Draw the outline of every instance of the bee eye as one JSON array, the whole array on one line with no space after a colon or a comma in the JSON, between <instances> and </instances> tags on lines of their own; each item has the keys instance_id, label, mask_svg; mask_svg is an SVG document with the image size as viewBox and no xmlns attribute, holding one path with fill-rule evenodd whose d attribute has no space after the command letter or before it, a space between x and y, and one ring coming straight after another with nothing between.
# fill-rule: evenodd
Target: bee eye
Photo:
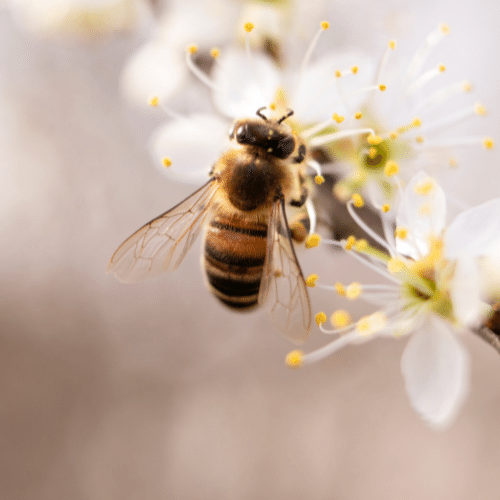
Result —
<instances>
[{"instance_id":1,"label":"bee eye","mask_svg":"<svg viewBox=\"0 0 500 500\"><path fill-rule=\"evenodd\" d=\"M237 130L236 131L236 141L241 144L251 144L256 141L255 140L254 136L250 132L247 124L242 124L244 125L239 126Z\"/></svg>"}]
</instances>

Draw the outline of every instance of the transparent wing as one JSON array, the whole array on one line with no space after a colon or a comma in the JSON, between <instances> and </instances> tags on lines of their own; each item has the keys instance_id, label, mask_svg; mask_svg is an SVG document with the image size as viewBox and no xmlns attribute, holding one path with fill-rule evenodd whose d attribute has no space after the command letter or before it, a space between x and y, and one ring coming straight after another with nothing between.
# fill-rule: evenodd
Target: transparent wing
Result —
<instances>
[{"instance_id":1,"label":"transparent wing","mask_svg":"<svg viewBox=\"0 0 500 500\"><path fill-rule=\"evenodd\" d=\"M308 336L311 326L311 308L308 296L307 287L298 262L291 239L285 211L284 201L280 198L273 205L268 227L268 235L265 261L259 295L259 303L266 311L275 327L288 339L297 343L303 342Z\"/></svg>"},{"instance_id":2,"label":"transparent wing","mask_svg":"<svg viewBox=\"0 0 500 500\"><path fill-rule=\"evenodd\" d=\"M201 188L173 208L146 224L123 243L113 255L109 263L107 271L114 273L118 280L125 283L131 283L141 281L158 275L162 273L175 270L183 259L199 233L210 211L212 198L220 185L214 177Z\"/></svg>"}]
</instances>

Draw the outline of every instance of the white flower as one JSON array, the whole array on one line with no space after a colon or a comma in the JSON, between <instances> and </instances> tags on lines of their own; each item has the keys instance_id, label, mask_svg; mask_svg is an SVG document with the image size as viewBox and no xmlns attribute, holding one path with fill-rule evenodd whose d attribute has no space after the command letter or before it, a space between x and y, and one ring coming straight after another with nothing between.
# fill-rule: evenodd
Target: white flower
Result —
<instances>
[{"instance_id":1,"label":"white flower","mask_svg":"<svg viewBox=\"0 0 500 500\"><path fill-rule=\"evenodd\" d=\"M450 225L446 226L446 204L444 192L435 180L421 171L411 180L401 197L394 234L390 218L383 214L385 239L381 238L363 224L353 209L353 201L349 202L348 207L354 218L388 253L384 253L372 247L364 240L342 242L343 247L351 250L351 254L388 279L393 284L367 285L353 284L346 288L338 284L334 287L340 294L352 299L359 297L376 304L383 304L382 309L348 325L344 315L334 315L335 330L329 332L321 325L327 320L324 314L318 319L321 329L327 333L340 333L340 337L320 350L298 357L295 365L320 359L347 344L370 339L380 335L397 337L413 334L406 347L401 364L407 390L412 405L425 419L436 426L443 426L451 420L459 407L468 388L469 375L467 354L455 334L466 331L468 327L475 326L489 309L482 301L480 286L479 257L489 254L493 244L500 236L500 197L459 214Z\"/></svg>"}]
</instances>

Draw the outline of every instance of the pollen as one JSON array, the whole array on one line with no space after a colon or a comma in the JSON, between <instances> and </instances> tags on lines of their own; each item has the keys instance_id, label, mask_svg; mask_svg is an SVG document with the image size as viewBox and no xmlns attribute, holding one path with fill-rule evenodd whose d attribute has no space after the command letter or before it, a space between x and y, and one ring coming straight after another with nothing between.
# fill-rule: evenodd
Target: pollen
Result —
<instances>
[{"instance_id":1,"label":"pollen","mask_svg":"<svg viewBox=\"0 0 500 500\"><path fill-rule=\"evenodd\" d=\"M394 140L398 137L398 133L394 131L392 131L389 133L389 137Z\"/></svg>"},{"instance_id":2,"label":"pollen","mask_svg":"<svg viewBox=\"0 0 500 500\"><path fill-rule=\"evenodd\" d=\"M388 203L384 204L383 204L381 208L384 213L387 213L391 208L390 204L386 204Z\"/></svg>"},{"instance_id":3,"label":"pollen","mask_svg":"<svg viewBox=\"0 0 500 500\"><path fill-rule=\"evenodd\" d=\"M389 273L394 274L399 272L404 269L405 265L405 263L400 259L395 258L391 258L388 262L387 267Z\"/></svg>"},{"instance_id":4,"label":"pollen","mask_svg":"<svg viewBox=\"0 0 500 500\"><path fill-rule=\"evenodd\" d=\"M357 74L359 69L359 67L358 66L354 66L351 68L351 72L354 74Z\"/></svg>"},{"instance_id":5,"label":"pollen","mask_svg":"<svg viewBox=\"0 0 500 500\"><path fill-rule=\"evenodd\" d=\"M417 136L416 139L415 139L417 143L422 144L424 141L424 137L422 136Z\"/></svg>"},{"instance_id":6,"label":"pollen","mask_svg":"<svg viewBox=\"0 0 500 500\"><path fill-rule=\"evenodd\" d=\"M451 32L449 25L445 23L440 23L439 26L439 30L440 30L442 34L447 35Z\"/></svg>"},{"instance_id":7,"label":"pollen","mask_svg":"<svg viewBox=\"0 0 500 500\"><path fill-rule=\"evenodd\" d=\"M424 196L428 195L434 189L435 185L433 180L429 179L421 182L415 185L414 192L419 195Z\"/></svg>"},{"instance_id":8,"label":"pollen","mask_svg":"<svg viewBox=\"0 0 500 500\"><path fill-rule=\"evenodd\" d=\"M387 317L381 312L379 311L364 317L359 320L356 324L356 329L359 334L363 336L371 335L381 330L387 323Z\"/></svg>"},{"instance_id":9,"label":"pollen","mask_svg":"<svg viewBox=\"0 0 500 500\"><path fill-rule=\"evenodd\" d=\"M380 144L382 142L382 138L380 136L376 135L370 134L367 138L368 143L373 146Z\"/></svg>"},{"instance_id":10,"label":"pollen","mask_svg":"<svg viewBox=\"0 0 500 500\"><path fill-rule=\"evenodd\" d=\"M254 28L255 27L253 23L249 22L248 22L244 24L244 28L246 32L250 33Z\"/></svg>"},{"instance_id":11,"label":"pollen","mask_svg":"<svg viewBox=\"0 0 500 500\"><path fill-rule=\"evenodd\" d=\"M342 76L342 72L340 70L336 70L335 73L334 73L337 78L340 78Z\"/></svg>"},{"instance_id":12,"label":"pollen","mask_svg":"<svg viewBox=\"0 0 500 500\"><path fill-rule=\"evenodd\" d=\"M356 240L355 236L351 235L347 238L346 243L344 248L347 250L351 250L354 245L355 245L356 241Z\"/></svg>"},{"instance_id":13,"label":"pollen","mask_svg":"<svg viewBox=\"0 0 500 500\"><path fill-rule=\"evenodd\" d=\"M379 90L383 92L384 91L387 89L387 86L383 84L380 84L379 86Z\"/></svg>"},{"instance_id":14,"label":"pollen","mask_svg":"<svg viewBox=\"0 0 500 500\"><path fill-rule=\"evenodd\" d=\"M396 45L396 41L394 40L390 40L388 43L388 47L393 50L395 49Z\"/></svg>"},{"instance_id":15,"label":"pollen","mask_svg":"<svg viewBox=\"0 0 500 500\"><path fill-rule=\"evenodd\" d=\"M319 276L316 274L312 274L308 276L305 281L306 285L310 287L315 287L316 285L316 281L318 280Z\"/></svg>"},{"instance_id":16,"label":"pollen","mask_svg":"<svg viewBox=\"0 0 500 500\"><path fill-rule=\"evenodd\" d=\"M400 239L403 240L407 238L408 233L408 229L403 227L396 227L395 232L395 237Z\"/></svg>"},{"instance_id":17,"label":"pollen","mask_svg":"<svg viewBox=\"0 0 500 500\"><path fill-rule=\"evenodd\" d=\"M352 200L355 207L360 208L364 206L364 200L362 196L358 193L354 193L352 196Z\"/></svg>"},{"instance_id":18,"label":"pollen","mask_svg":"<svg viewBox=\"0 0 500 500\"><path fill-rule=\"evenodd\" d=\"M302 366L303 360L304 355L302 351L298 350L294 350L294 351L289 352L286 357L285 360L286 365L291 368L298 368Z\"/></svg>"},{"instance_id":19,"label":"pollen","mask_svg":"<svg viewBox=\"0 0 500 500\"><path fill-rule=\"evenodd\" d=\"M478 115L482 116L486 115L487 112L485 107L480 103L475 103L474 106L474 112Z\"/></svg>"},{"instance_id":20,"label":"pollen","mask_svg":"<svg viewBox=\"0 0 500 500\"><path fill-rule=\"evenodd\" d=\"M157 107L159 104L159 97L157 96L153 96L153 97L149 99L148 104L153 107Z\"/></svg>"},{"instance_id":21,"label":"pollen","mask_svg":"<svg viewBox=\"0 0 500 500\"><path fill-rule=\"evenodd\" d=\"M374 159L377 154L377 149L375 147L371 147L368 152L368 155L370 159Z\"/></svg>"},{"instance_id":22,"label":"pollen","mask_svg":"<svg viewBox=\"0 0 500 500\"><path fill-rule=\"evenodd\" d=\"M350 300L354 300L359 297L362 291L362 285L358 282L354 282L347 286L345 293L346 297Z\"/></svg>"},{"instance_id":23,"label":"pollen","mask_svg":"<svg viewBox=\"0 0 500 500\"><path fill-rule=\"evenodd\" d=\"M420 127L422 123L420 119L420 118L417 117L413 119L411 124L413 128L414 127Z\"/></svg>"},{"instance_id":24,"label":"pollen","mask_svg":"<svg viewBox=\"0 0 500 500\"><path fill-rule=\"evenodd\" d=\"M359 251L357 252L362 252L368 249L369 245L366 239L361 239L357 240L354 246L355 250Z\"/></svg>"},{"instance_id":25,"label":"pollen","mask_svg":"<svg viewBox=\"0 0 500 500\"><path fill-rule=\"evenodd\" d=\"M337 294L340 296L344 296L346 295L346 291L345 288L342 283L338 282L336 282L334 286Z\"/></svg>"},{"instance_id":26,"label":"pollen","mask_svg":"<svg viewBox=\"0 0 500 500\"><path fill-rule=\"evenodd\" d=\"M448 161L449 166L453 168L456 168L458 166L458 162L456 158L454 157L450 157Z\"/></svg>"},{"instance_id":27,"label":"pollen","mask_svg":"<svg viewBox=\"0 0 500 500\"><path fill-rule=\"evenodd\" d=\"M355 119L359 120L360 119L363 117L363 114L359 111L354 114Z\"/></svg>"},{"instance_id":28,"label":"pollen","mask_svg":"<svg viewBox=\"0 0 500 500\"><path fill-rule=\"evenodd\" d=\"M465 81L463 82L461 87L463 92L471 92L472 90L472 85L469 81Z\"/></svg>"},{"instance_id":29,"label":"pollen","mask_svg":"<svg viewBox=\"0 0 500 500\"><path fill-rule=\"evenodd\" d=\"M166 157L164 157L163 159L162 157L162 162L163 166L167 168L171 166L172 164L172 160L170 158Z\"/></svg>"},{"instance_id":30,"label":"pollen","mask_svg":"<svg viewBox=\"0 0 500 500\"><path fill-rule=\"evenodd\" d=\"M424 216L426 217L431 215L432 213L432 208L430 204L428 203L424 203L419 207L418 211L419 215Z\"/></svg>"},{"instance_id":31,"label":"pollen","mask_svg":"<svg viewBox=\"0 0 500 500\"><path fill-rule=\"evenodd\" d=\"M395 175L399 172L399 168L398 163L392 160L388 160L384 168L384 174L389 177Z\"/></svg>"},{"instance_id":32,"label":"pollen","mask_svg":"<svg viewBox=\"0 0 500 500\"><path fill-rule=\"evenodd\" d=\"M325 180L325 178L321 175L316 175L314 178L315 183L319 185L323 184Z\"/></svg>"},{"instance_id":33,"label":"pollen","mask_svg":"<svg viewBox=\"0 0 500 500\"><path fill-rule=\"evenodd\" d=\"M446 71L446 66L444 64L440 64L438 67L438 71L442 73Z\"/></svg>"},{"instance_id":34,"label":"pollen","mask_svg":"<svg viewBox=\"0 0 500 500\"><path fill-rule=\"evenodd\" d=\"M220 49L216 47L215 47L210 50L210 55L213 59L217 59L220 55Z\"/></svg>"},{"instance_id":35,"label":"pollen","mask_svg":"<svg viewBox=\"0 0 500 500\"><path fill-rule=\"evenodd\" d=\"M336 121L339 124L343 122L345 118L344 116L339 115L336 113L335 112L332 116L332 119Z\"/></svg>"},{"instance_id":36,"label":"pollen","mask_svg":"<svg viewBox=\"0 0 500 500\"><path fill-rule=\"evenodd\" d=\"M329 29L330 25L328 21L322 21L320 24L322 29L325 30Z\"/></svg>"},{"instance_id":37,"label":"pollen","mask_svg":"<svg viewBox=\"0 0 500 500\"><path fill-rule=\"evenodd\" d=\"M272 111L275 111L277 107L276 103L271 103L269 107Z\"/></svg>"},{"instance_id":38,"label":"pollen","mask_svg":"<svg viewBox=\"0 0 500 500\"><path fill-rule=\"evenodd\" d=\"M318 246L321 240L321 238L318 234L314 233L310 235L306 238L305 244L306 248L313 248Z\"/></svg>"},{"instance_id":39,"label":"pollen","mask_svg":"<svg viewBox=\"0 0 500 500\"><path fill-rule=\"evenodd\" d=\"M494 142L492 138L488 137L485 137L482 142L483 146L487 149L492 149L494 146Z\"/></svg>"},{"instance_id":40,"label":"pollen","mask_svg":"<svg viewBox=\"0 0 500 500\"><path fill-rule=\"evenodd\" d=\"M198 52L198 46L193 44L191 45L189 45L187 50L189 54L194 54Z\"/></svg>"},{"instance_id":41,"label":"pollen","mask_svg":"<svg viewBox=\"0 0 500 500\"><path fill-rule=\"evenodd\" d=\"M315 320L318 326L320 326L327 322L327 317L325 313L323 312L318 312L315 317Z\"/></svg>"},{"instance_id":42,"label":"pollen","mask_svg":"<svg viewBox=\"0 0 500 500\"><path fill-rule=\"evenodd\" d=\"M336 310L332 315L330 319L332 325L336 328L341 328L351 324L352 321L350 316L348 312L344 310Z\"/></svg>"}]
</instances>

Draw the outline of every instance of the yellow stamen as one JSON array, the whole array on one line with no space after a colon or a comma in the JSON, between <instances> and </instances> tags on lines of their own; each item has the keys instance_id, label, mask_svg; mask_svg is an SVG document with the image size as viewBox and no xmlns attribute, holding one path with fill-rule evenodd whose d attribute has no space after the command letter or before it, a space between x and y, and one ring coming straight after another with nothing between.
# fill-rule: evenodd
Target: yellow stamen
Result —
<instances>
[{"instance_id":1,"label":"yellow stamen","mask_svg":"<svg viewBox=\"0 0 500 500\"><path fill-rule=\"evenodd\" d=\"M163 166L167 168L171 166L172 164L171 158L165 157L163 159L162 157L162 162Z\"/></svg>"},{"instance_id":2,"label":"yellow stamen","mask_svg":"<svg viewBox=\"0 0 500 500\"><path fill-rule=\"evenodd\" d=\"M387 213L391 208L390 204L383 204L382 207L382 211L385 213Z\"/></svg>"},{"instance_id":3,"label":"yellow stamen","mask_svg":"<svg viewBox=\"0 0 500 500\"><path fill-rule=\"evenodd\" d=\"M343 122L345 118L344 117L344 116L339 115L336 113L335 112L332 116L332 119L336 121L339 124Z\"/></svg>"},{"instance_id":4,"label":"yellow stamen","mask_svg":"<svg viewBox=\"0 0 500 500\"><path fill-rule=\"evenodd\" d=\"M327 320L327 317L325 313L324 312L320 312L316 314L315 319L316 322L318 326L320 326L324 324Z\"/></svg>"},{"instance_id":5,"label":"yellow stamen","mask_svg":"<svg viewBox=\"0 0 500 500\"><path fill-rule=\"evenodd\" d=\"M351 249L354 245L356 242L356 238L352 235L347 238L346 243L344 248L347 250L351 250Z\"/></svg>"},{"instance_id":6,"label":"yellow stamen","mask_svg":"<svg viewBox=\"0 0 500 500\"><path fill-rule=\"evenodd\" d=\"M444 64L440 64L438 67L439 72L441 72L441 73L446 71L446 66Z\"/></svg>"},{"instance_id":7,"label":"yellow stamen","mask_svg":"<svg viewBox=\"0 0 500 500\"><path fill-rule=\"evenodd\" d=\"M394 131L393 131L389 133L389 137L394 140L398 137L398 133Z\"/></svg>"},{"instance_id":8,"label":"yellow stamen","mask_svg":"<svg viewBox=\"0 0 500 500\"><path fill-rule=\"evenodd\" d=\"M334 74L337 78L340 78L342 76L342 72L340 70L336 70Z\"/></svg>"},{"instance_id":9,"label":"yellow stamen","mask_svg":"<svg viewBox=\"0 0 500 500\"><path fill-rule=\"evenodd\" d=\"M414 190L415 193L422 196L425 196L432 192L435 186L434 180L430 179L429 180L425 180L415 185Z\"/></svg>"},{"instance_id":10,"label":"yellow stamen","mask_svg":"<svg viewBox=\"0 0 500 500\"><path fill-rule=\"evenodd\" d=\"M384 91L387 89L386 85L382 84L379 85L379 90L383 92Z\"/></svg>"},{"instance_id":11,"label":"yellow stamen","mask_svg":"<svg viewBox=\"0 0 500 500\"><path fill-rule=\"evenodd\" d=\"M338 282L334 285L337 294L340 296L345 296L346 293L345 288L342 283Z\"/></svg>"},{"instance_id":12,"label":"yellow stamen","mask_svg":"<svg viewBox=\"0 0 500 500\"><path fill-rule=\"evenodd\" d=\"M255 27L253 23L249 22L248 22L244 24L244 28L246 32L250 33L254 28Z\"/></svg>"},{"instance_id":13,"label":"yellow stamen","mask_svg":"<svg viewBox=\"0 0 500 500\"><path fill-rule=\"evenodd\" d=\"M373 146L380 144L382 142L382 138L380 136L371 134L369 136L368 134L367 141L368 143Z\"/></svg>"},{"instance_id":14,"label":"yellow stamen","mask_svg":"<svg viewBox=\"0 0 500 500\"><path fill-rule=\"evenodd\" d=\"M472 90L472 84L470 82L466 81L465 80L462 84L462 91L465 92L471 92Z\"/></svg>"},{"instance_id":15,"label":"yellow stamen","mask_svg":"<svg viewBox=\"0 0 500 500\"><path fill-rule=\"evenodd\" d=\"M217 59L220 55L220 49L216 47L215 47L210 50L210 55L213 59Z\"/></svg>"},{"instance_id":16,"label":"yellow stamen","mask_svg":"<svg viewBox=\"0 0 500 500\"><path fill-rule=\"evenodd\" d=\"M381 330L387 323L387 317L381 312L379 311L364 317L359 320L356 324L356 329L359 334L363 336L371 335Z\"/></svg>"},{"instance_id":17,"label":"yellow stamen","mask_svg":"<svg viewBox=\"0 0 500 500\"><path fill-rule=\"evenodd\" d=\"M354 74L358 74L357 73L359 69L358 66L354 66L351 68L351 72Z\"/></svg>"},{"instance_id":18,"label":"yellow stamen","mask_svg":"<svg viewBox=\"0 0 500 500\"><path fill-rule=\"evenodd\" d=\"M375 147L371 147L368 152L368 154L369 158L374 159L377 154L377 149Z\"/></svg>"},{"instance_id":19,"label":"yellow stamen","mask_svg":"<svg viewBox=\"0 0 500 500\"><path fill-rule=\"evenodd\" d=\"M363 114L359 111L354 114L355 119L359 120L360 119L363 117Z\"/></svg>"},{"instance_id":20,"label":"yellow stamen","mask_svg":"<svg viewBox=\"0 0 500 500\"><path fill-rule=\"evenodd\" d=\"M153 96L153 97L149 99L148 104L153 107L157 107L159 104L159 97L157 96Z\"/></svg>"},{"instance_id":21,"label":"yellow stamen","mask_svg":"<svg viewBox=\"0 0 500 500\"><path fill-rule=\"evenodd\" d=\"M198 52L198 46L193 44L193 45L188 46L188 49L187 49L190 54L194 54Z\"/></svg>"},{"instance_id":22,"label":"yellow stamen","mask_svg":"<svg viewBox=\"0 0 500 500\"><path fill-rule=\"evenodd\" d=\"M446 35L450 33L450 28L448 24L444 23L440 23L439 25L439 29L441 32L442 33Z\"/></svg>"},{"instance_id":23,"label":"yellow stamen","mask_svg":"<svg viewBox=\"0 0 500 500\"><path fill-rule=\"evenodd\" d=\"M354 246L355 250L359 252L362 252L368 249L369 245L366 239L360 239L358 240L357 240Z\"/></svg>"},{"instance_id":24,"label":"yellow stamen","mask_svg":"<svg viewBox=\"0 0 500 500\"><path fill-rule=\"evenodd\" d=\"M384 172L386 176L390 177L397 174L399 172L399 168L398 163L392 160L388 160L384 168Z\"/></svg>"},{"instance_id":25,"label":"yellow stamen","mask_svg":"<svg viewBox=\"0 0 500 500\"><path fill-rule=\"evenodd\" d=\"M388 47L393 50L395 49L396 45L396 41L394 40L390 40L388 43Z\"/></svg>"},{"instance_id":26,"label":"yellow stamen","mask_svg":"<svg viewBox=\"0 0 500 500\"><path fill-rule=\"evenodd\" d=\"M430 216L432 213L432 208L431 204L427 203L422 203L424 204L420 205L418 212L420 216Z\"/></svg>"},{"instance_id":27,"label":"yellow stamen","mask_svg":"<svg viewBox=\"0 0 500 500\"><path fill-rule=\"evenodd\" d=\"M286 365L291 368L298 368L302 366L303 360L303 352L299 350L296 350L289 352L286 357L285 360Z\"/></svg>"},{"instance_id":28,"label":"yellow stamen","mask_svg":"<svg viewBox=\"0 0 500 500\"><path fill-rule=\"evenodd\" d=\"M335 328L342 328L348 325L352 322L351 318L348 312L344 310L336 310L332 315L330 319L330 320L332 324Z\"/></svg>"},{"instance_id":29,"label":"yellow stamen","mask_svg":"<svg viewBox=\"0 0 500 500\"><path fill-rule=\"evenodd\" d=\"M350 300L355 300L360 295L362 291L362 287L360 283L358 282L354 282L347 286L346 291L346 297Z\"/></svg>"},{"instance_id":30,"label":"yellow stamen","mask_svg":"<svg viewBox=\"0 0 500 500\"><path fill-rule=\"evenodd\" d=\"M306 238L305 244L306 248L313 248L319 245L321 238L318 234L314 233L310 235Z\"/></svg>"},{"instance_id":31,"label":"yellow stamen","mask_svg":"<svg viewBox=\"0 0 500 500\"><path fill-rule=\"evenodd\" d=\"M482 116L486 115L487 112L485 107L480 103L479 102L474 104L474 110L476 114Z\"/></svg>"},{"instance_id":32,"label":"yellow stamen","mask_svg":"<svg viewBox=\"0 0 500 500\"><path fill-rule=\"evenodd\" d=\"M448 161L450 167L454 168L458 166L457 158L451 157Z\"/></svg>"},{"instance_id":33,"label":"yellow stamen","mask_svg":"<svg viewBox=\"0 0 500 500\"><path fill-rule=\"evenodd\" d=\"M400 272L405 267L405 263L401 260L396 258L391 258L387 264L387 268L389 273L394 274Z\"/></svg>"},{"instance_id":34,"label":"yellow stamen","mask_svg":"<svg viewBox=\"0 0 500 500\"><path fill-rule=\"evenodd\" d=\"M314 178L315 183L319 185L323 184L323 183L325 180L325 178L321 175L316 175Z\"/></svg>"},{"instance_id":35,"label":"yellow stamen","mask_svg":"<svg viewBox=\"0 0 500 500\"><path fill-rule=\"evenodd\" d=\"M424 137L422 136L417 136L416 139L415 139L417 143L422 144L424 141Z\"/></svg>"},{"instance_id":36,"label":"yellow stamen","mask_svg":"<svg viewBox=\"0 0 500 500\"><path fill-rule=\"evenodd\" d=\"M492 138L488 137L485 137L482 142L483 146L487 149L492 149L494 146L494 142Z\"/></svg>"},{"instance_id":37,"label":"yellow stamen","mask_svg":"<svg viewBox=\"0 0 500 500\"><path fill-rule=\"evenodd\" d=\"M328 21L322 21L320 24L322 29L325 30L329 29L330 25Z\"/></svg>"},{"instance_id":38,"label":"yellow stamen","mask_svg":"<svg viewBox=\"0 0 500 500\"><path fill-rule=\"evenodd\" d=\"M364 200L362 196L358 193L354 193L352 196L352 200L355 207L360 208L364 206Z\"/></svg>"},{"instance_id":39,"label":"yellow stamen","mask_svg":"<svg viewBox=\"0 0 500 500\"><path fill-rule=\"evenodd\" d=\"M317 279L318 281L319 276L316 274L312 274L308 276L305 281L306 285L310 287L315 287Z\"/></svg>"},{"instance_id":40,"label":"yellow stamen","mask_svg":"<svg viewBox=\"0 0 500 500\"><path fill-rule=\"evenodd\" d=\"M400 239L403 240L407 238L408 233L408 229L403 227L396 227L395 232L395 237Z\"/></svg>"},{"instance_id":41,"label":"yellow stamen","mask_svg":"<svg viewBox=\"0 0 500 500\"><path fill-rule=\"evenodd\" d=\"M269 107L272 111L275 111L277 107L276 103L271 103Z\"/></svg>"}]
</instances>

